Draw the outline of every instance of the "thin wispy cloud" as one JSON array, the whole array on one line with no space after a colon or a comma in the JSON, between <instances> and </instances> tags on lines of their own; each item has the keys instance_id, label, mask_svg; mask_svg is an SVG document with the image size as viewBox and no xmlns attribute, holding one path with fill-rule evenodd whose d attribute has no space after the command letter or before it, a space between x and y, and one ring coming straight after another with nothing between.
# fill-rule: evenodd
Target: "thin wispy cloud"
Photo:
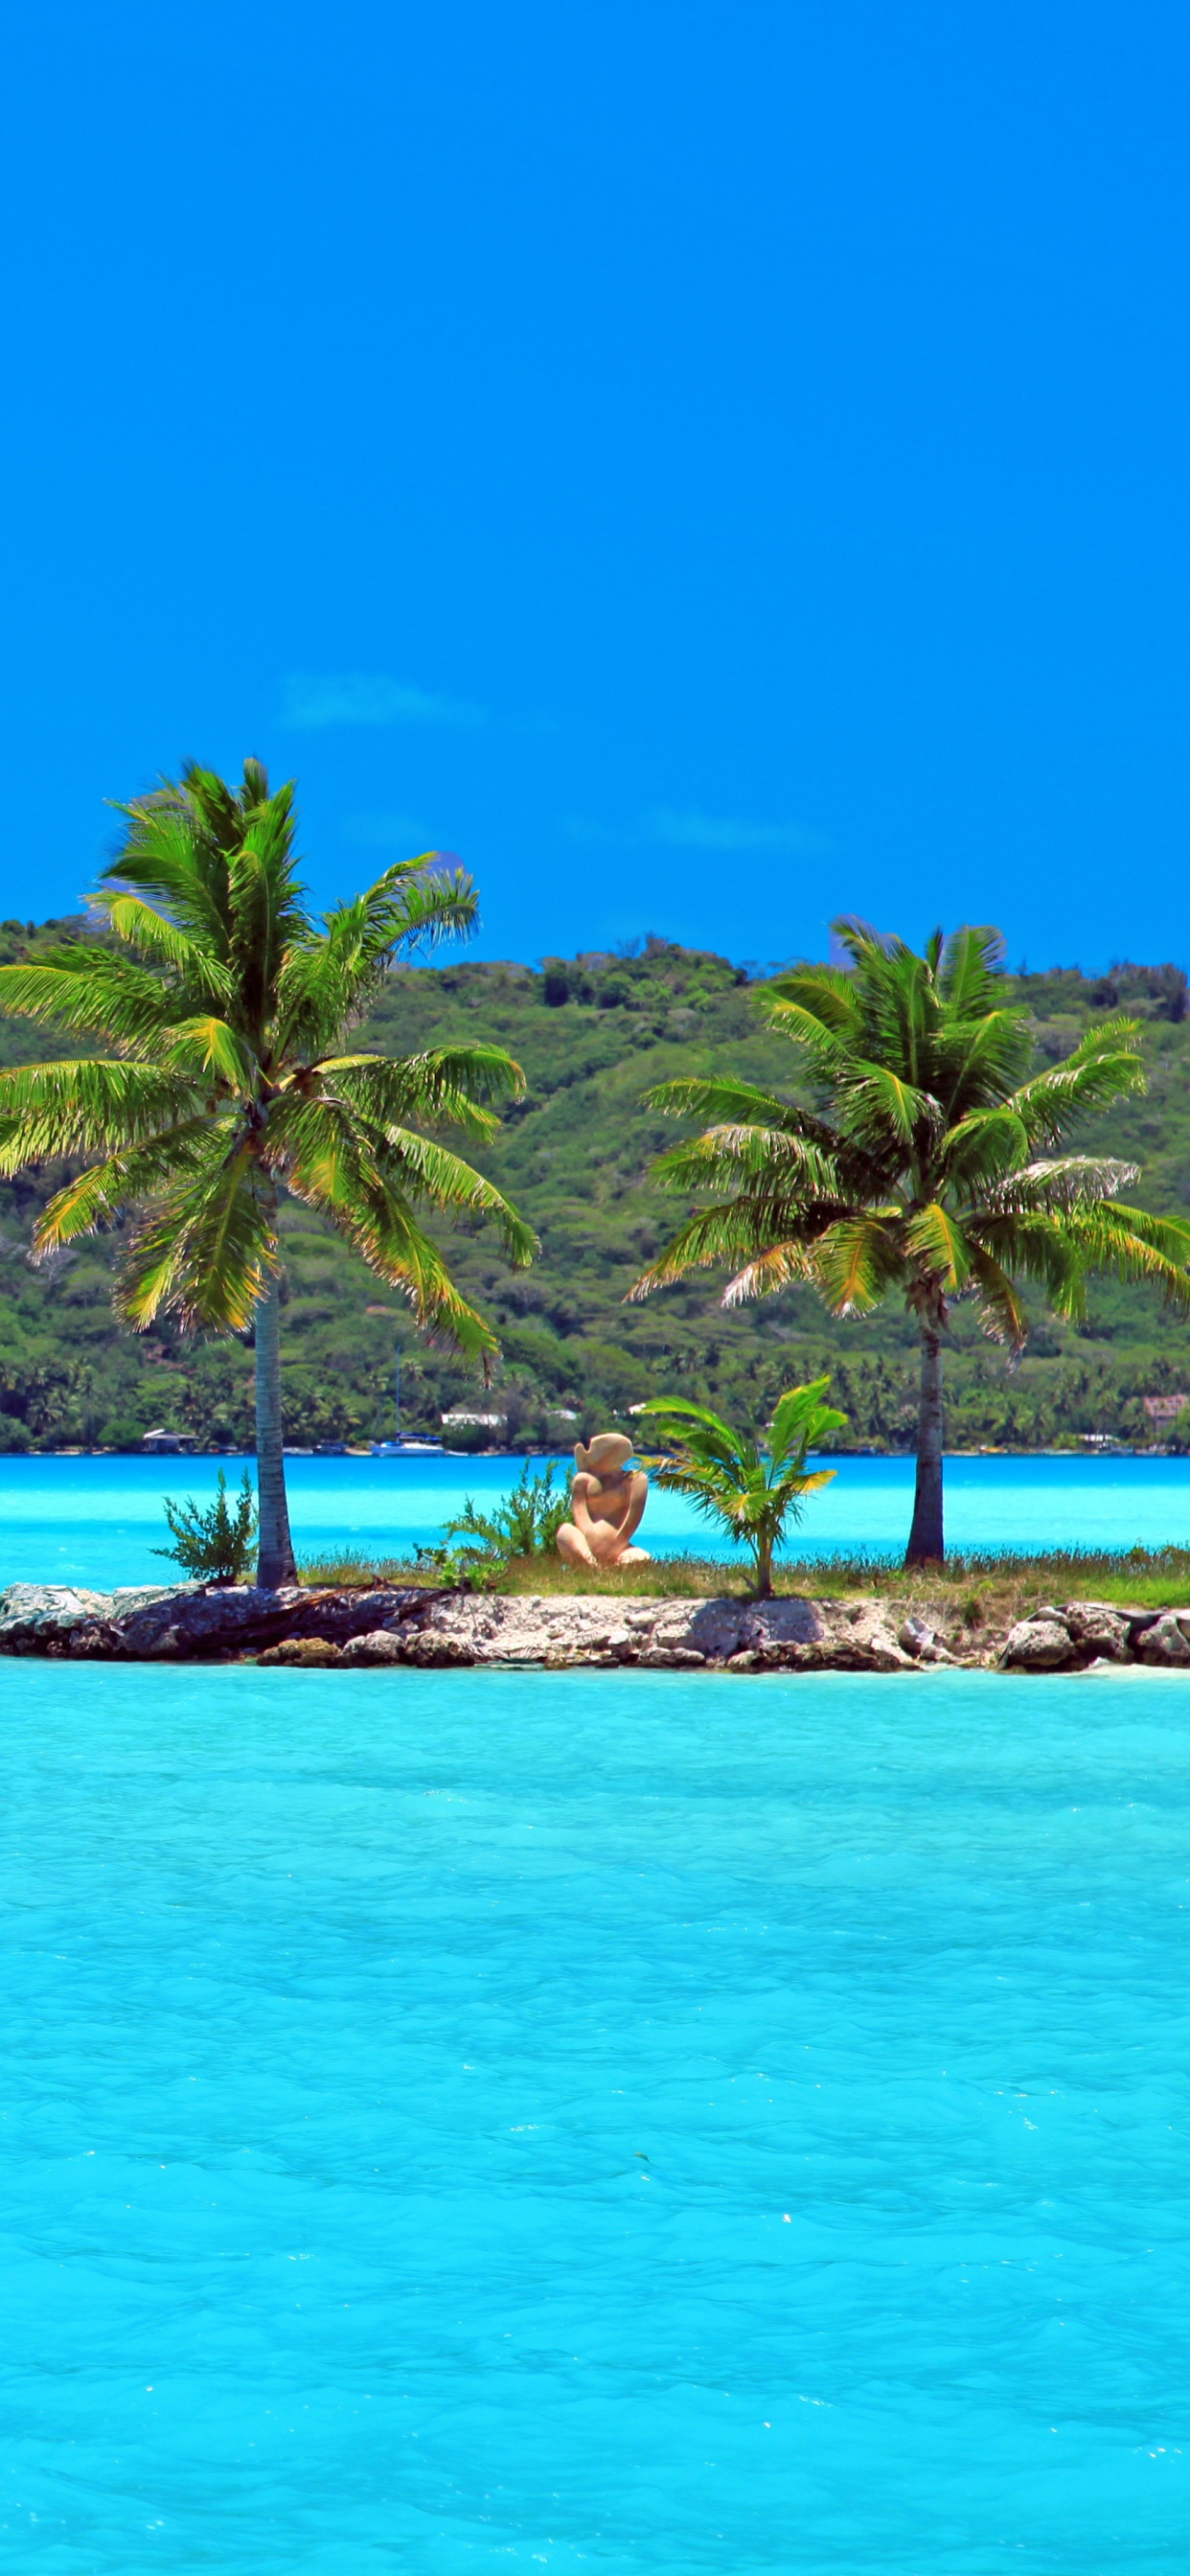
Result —
<instances>
[{"instance_id":1,"label":"thin wispy cloud","mask_svg":"<svg viewBox=\"0 0 1190 2576\"><path fill-rule=\"evenodd\" d=\"M627 848L644 845L730 854L819 855L830 847L827 836L799 823L751 820L737 817L711 815L697 810L656 807L645 812L630 824L615 826L577 815L567 818L565 828L571 838L594 846Z\"/></svg>"},{"instance_id":2,"label":"thin wispy cloud","mask_svg":"<svg viewBox=\"0 0 1190 2576\"><path fill-rule=\"evenodd\" d=\"M655 842L675 847L727 852L818 853L827 846L825 836L797 822L760 821L710 815L694 810L681 811L663 807L655 809L645 818L649 837Z\"/></svg>"},{"instance_id":3,"label":"thin wispy cloud","mask_svg":"<svg viewBox=\"0 0 1190 2576\"><path fill-rule=\"evenodd\" d=\"M425 826L416 819L397 813L372 812L346 816L341 826L341 836L349 846L416 855L429 846Z\"/></svg>"},{"instance_id":4,"label":"thin wispy cloud","mask_svg":"<svg viewBox=\"0 0 1190 2576\"><path fill-rule=\"evenodd\" d=\"M471 703L428 692L387 676L358 674L291 674L283 684L282 722L291 730L312 730L353 726L384 728L411 725L471 726L484 722L485 711Z\"/></svg>"}]
</instances>

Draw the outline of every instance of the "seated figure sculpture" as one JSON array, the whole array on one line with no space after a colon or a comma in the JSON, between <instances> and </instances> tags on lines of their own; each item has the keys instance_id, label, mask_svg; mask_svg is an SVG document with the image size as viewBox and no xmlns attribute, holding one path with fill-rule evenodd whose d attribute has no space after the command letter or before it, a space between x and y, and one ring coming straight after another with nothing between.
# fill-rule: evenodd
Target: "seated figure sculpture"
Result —
<instances>
[{"instance_id":1,"label":"seated figure sculpture","mask_svg":"<svg viewBox=\"0 0 1190 2576\"><path fill-rule=\"evenodd\" d=\"M588 1448L580 1442L575 1449L576 1472L571 1485L572 1521L563 1524L557 1533L556 1548L566 1562L592 1570L634 1565L650 1561L646 1550L629 1544L643 1514L649 1483L644 1469L626 1472L633 1445L623 1434L603 1433L593 1437Z\"/></svg>"}]
</instances>

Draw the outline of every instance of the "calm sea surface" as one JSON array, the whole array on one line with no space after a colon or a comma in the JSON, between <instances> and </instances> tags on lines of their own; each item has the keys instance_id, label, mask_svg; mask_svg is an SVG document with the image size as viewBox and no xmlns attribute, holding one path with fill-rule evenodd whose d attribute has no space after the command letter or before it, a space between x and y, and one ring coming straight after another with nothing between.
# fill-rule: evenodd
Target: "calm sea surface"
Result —
<instances>
[{"instance_id":1,"label":"calm sea surface","mask_svg":"<svg viewBox=\"0 0 1190 2576\"><path fill-rule=\"evenodd\" d=\"M6 2448L0 2463L2 2563L55 2576L396 2576L539 2567L688 2576L1097 2576L1184 2570L1190 2550L1190 1690L1177 1674L1015 1681L984 1675L782 1678L59 1669L4 1666Z\"/></svg>"},{"instance_id":2,"label":"calm sea surface","mask_svg":"<svg viewBox=\"0 0 1190 2576\"><path fill-rule=\"evenodd\" d=\"M98 1587L169 1579L170 1569L151 1553L165 1536L161 1497L212 1494L219 1460L128 1458L29 1458L0 1460L0 1580L78 1581ZM1034 1548L1190 1544L1190 1458L951 1458L946 1467L947 1537L953 1548ZM482 1506L508 1490L524 1462L503 1458L470 1460L445 1457L430 1460L290 1459L287 1463L292 1519L299 1553L350 1548L373 1555L433 1542L469 1492ZM833 1484L812 1501L792 1544L799 1555L903 1548L912 1512L913 1461L900 1459L843 1459ZM659 1555L687 1552L726 1557L723 1540L678 1497L653 1492L640 1538ZM224 1469L235 1484L245 1462L226 1459Z\"/></svg>"}]
</instances>

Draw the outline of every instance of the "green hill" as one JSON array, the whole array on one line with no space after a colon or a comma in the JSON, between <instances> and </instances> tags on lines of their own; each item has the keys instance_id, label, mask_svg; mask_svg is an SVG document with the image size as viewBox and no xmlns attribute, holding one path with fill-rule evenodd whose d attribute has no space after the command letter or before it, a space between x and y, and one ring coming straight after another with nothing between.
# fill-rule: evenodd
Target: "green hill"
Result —
<instances>
[{"instance_id":1,"label":"green hill","mask_svg":"<svg viewBox=\"0 0 1190 2576\"><path fill-rule=\"evenodd\" d=\"M723 1066L788 1090L794 1056L763 1029L745 973L718 957L652 939L634 953L547 961L544 970L469 961L396 973L364 1040L404 1053L450 1037L492 1037L521 1061L529 1083L485 1165L536 1224L543 1254L529 1273L511 1274L482 1229L449 1238L460 1282L497 1322L505 1354L488 1396L454 1360L425 1346L404 1309L303 1207L287 1207L284 1337L287 1438L361 1440L392 1430L392 1355L402 1346L404 1427L433 1433L451 1405L501 1412L510 1444L575 1436L557 1414L574 1411L588 1428L617 1419L648 1396L675 1391L764 1419L782 1385L829 1367L856 1444L905 1448L913 1435L916 1370L911 1323L894 1305L864 1324L834 1324L807 1289L725 1315L712 1276L627 1307L624 1291L682 1212L649 1185L649 1160L677 1131L643 1106L645 1088L665 1077ZM186 1340L168 1325L142 1340L119 1331L109 1309L112 1242L101 1238L33 1269L27 1257L31 1221L62 1173L45 1171L0 1188L0 1448L132 1443L159 1422L223 1447L252 1440L251 1355L240 1341ZM1190 1389L1190 1331L1140 1290L1099 1282L1087 1326L1076 1333L1041 1315L1020 1366L983 1341L963 1306L955 1314L948 1431L952 1442L1032 1445L1098 1430L1141 1441L1153 1436L1141 1396ZM1095 981L1072 969L1011 979L1036 1014L1039 1062L1060 1060L1090 1018L1124 1006L1144 1022L1151 1090L1095 1126L1094 1144L1143 1166L1134 1196L1158 1210L1190 1207L1190 1021L1181 970L1124 966ZM0 1062L26 1061L50 1051L35 1031L0 1021ZM0 924L0 958L35 949L65 925Z\"/></svg>"}]
</instances>

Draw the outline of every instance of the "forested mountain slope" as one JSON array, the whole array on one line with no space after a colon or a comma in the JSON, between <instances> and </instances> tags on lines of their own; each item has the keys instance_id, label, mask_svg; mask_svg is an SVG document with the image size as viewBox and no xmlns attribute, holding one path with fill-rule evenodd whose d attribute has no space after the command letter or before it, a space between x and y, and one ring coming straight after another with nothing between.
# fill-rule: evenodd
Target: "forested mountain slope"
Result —
<instances>
[{"instance_id":1,"label":"forested mountain slope","mask_svg":"<svg viewBox=\"0 0 1190 2576\"><path fill-rule=\"evenodd\" d=\"M449 1237L459 1281L497 1323L505 1354L488 1397L457 1363L423 1344L402 1305L299 1205L286 1209L285 1382L289 1439L367 1438L392 1429L392 1355L402 1347L404 1427L434 1431L446 1406L468 1404L507 1415L509 1440L574 1437L549 1408L608 1423L648 1396L675 1391L765 1419L781 1386L828 1368L857 1443L906 1447L915 1419L915 1357L909 1320L893 1305L865 1323L834 1324L807 1289L725 1315L713 1276L627 1307L625 1289L682 1214L648 1182L650 1158L678 1132L644 1107L644 1090L664 1077L725 1067L790 1092L797 1067L791 1048L765 1031L744 972L717 957L652 940L636 955L547 961L544 971L466 961L396 974L364 1040L402 1054L448 1038L489 1037L506 1045L526 1069L528 1096L507 1115L497 1151L476 1158L533 1220L543 1247L531 1271L512 1275L482 1229ZM168 1326L142 1340L120 1332L109 1309L111 1242L101 1238L34 1270L26 1259L31 1221L61 1174L45 1172L0 1189L0 1447L132 1442L158 1422L224 1445L251 1441L251 1354L239 1341L185 1341ZM1142 1394L1190 1388L1190 1326L1165 1316L1157 1300L1107 1281L1095 1285L1087 1327L1076 1333L1041 1316L1019 1367L983 1341L962 1305L955 1313L949 1416L951 1441L1031 1443L1100 1430L1149 1439ZM1036 1013L1039 1062L1059 1060L1091 1017L1124 1007L1143 1021L1151 1090L1095 1126L1094 1146L1143 1166L1132 1196L1157 1209L1190 1209L1190 1037L1185 978L1176 968L1123 967L1094 982L1072 969L1010 980ZM0 1061L29 1060L50 1050L21 1022L0 1022ZM54 929L1 924L0 956L36 948Z\"/></svg>"}]
</instances>

